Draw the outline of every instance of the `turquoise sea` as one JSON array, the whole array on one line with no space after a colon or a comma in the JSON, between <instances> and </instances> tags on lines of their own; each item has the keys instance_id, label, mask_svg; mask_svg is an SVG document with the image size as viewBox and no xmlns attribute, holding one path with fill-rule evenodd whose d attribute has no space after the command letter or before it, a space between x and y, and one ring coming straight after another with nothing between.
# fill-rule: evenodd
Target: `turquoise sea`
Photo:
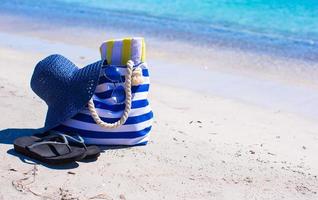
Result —
<instances>
[{"instance_id":1,"label":"turquoise sea","mask_svg":"<svg viewBox=\"0 0 318 200\"><path fill-rule=\"evenodd\" d=\"M316 61L318 60L318 0L312 0L199 0L129 0L125 1L109 0L27 0L0 0L0 12L8 12L19 15L24 14L49 20L72 19L80 23L99 26L110 25L116 28L139 30L145 33L167 38L197 42L204 45L220 45L257 50L270 53Z\"/></svg>"}]
</instances>

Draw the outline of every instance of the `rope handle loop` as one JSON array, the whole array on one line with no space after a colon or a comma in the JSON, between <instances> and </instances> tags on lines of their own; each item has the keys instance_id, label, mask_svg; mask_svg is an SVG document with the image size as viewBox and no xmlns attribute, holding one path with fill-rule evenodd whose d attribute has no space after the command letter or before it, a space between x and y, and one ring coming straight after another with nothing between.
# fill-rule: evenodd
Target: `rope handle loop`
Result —
<instances>
[{"instance_id":1,"label":"rope handle loop","mask_svg":"<svg viewBox=\"0 0 318 200\"><path fill-rule=\"evenodd\" d=\"M132 81L131 83L133 70L134 63L132 60L128 60L127 63L127 72L125 76L125 92L126 96L125 101L125 108L123 114L119 120L113 123L108 123L103 121L99 116L96 110L93 100L93 98L90 99L88 103L88 108L90 112L92 117L96 123L97 124L102 127L105 128L116 128L124 124L126 121L130 112L131 108L132 94L131 89Z\"/></svg>"}]
</instances>

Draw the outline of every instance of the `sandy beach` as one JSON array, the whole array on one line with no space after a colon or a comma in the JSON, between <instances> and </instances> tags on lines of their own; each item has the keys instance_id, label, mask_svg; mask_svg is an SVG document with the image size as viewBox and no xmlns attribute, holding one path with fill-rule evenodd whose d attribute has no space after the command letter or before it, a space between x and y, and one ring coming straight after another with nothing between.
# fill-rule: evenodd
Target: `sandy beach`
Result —
<instances>
[{"instance_id":1,"label":"sandy beach","mask_svg":"<svg viewBox=\"0 0 318 200\"><path fill-rule=\"evenodd\" d=\"M317 70L306 71L309 64L312 69L318 69L318 64L297 60L278 58L241 51L218 48L205 48L177 41L161 41L156 38L146 38L149 65L152 79L150 94L150 101L155 115L151 139L147 146L127 148L117 148L103 147L103 153L96 162L80 162L76 165L52 167L33 162L14 152L12 142L17 136L34 134L34 129L43 126L47 106L31 90L29 84L35 64L41 59L52 53L63 54L79 66L84 66L99 59L98 48L102 41L112 38L119 38L136 33L90 28L84 29L74 24L60 25L53 23L49 25L36 21L30 24L31 19L2 14L0 22L0 110L2 114L0 122L0 154L2 161L0 165L0 200L24 199L196 199L241 200L245 199L268 200L284 199L293 200L318 200L318 145L318 115ZM286 66L297 71L287 70ZM171 76L173 71L178 77Z\"/></svg>"}]
</instances>

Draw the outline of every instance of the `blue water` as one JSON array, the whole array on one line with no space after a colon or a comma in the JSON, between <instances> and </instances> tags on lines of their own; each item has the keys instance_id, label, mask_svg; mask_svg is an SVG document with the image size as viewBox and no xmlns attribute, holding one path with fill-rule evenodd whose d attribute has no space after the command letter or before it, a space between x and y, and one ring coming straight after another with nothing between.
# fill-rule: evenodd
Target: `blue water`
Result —
<instances>
[{"instance_id":1,"label":"blue water","mask_svg":"<svg viewBox=\"0 0 318 200\"><path fill-rule=\"evenodd\" d=\"M31 0L27 1L17 0L0 0L0 11L9 11L15 13L26 13L39 16L42 18L52 19L52 15L56 19L64 17L97 24L101 25L106 24L119 27L141 29L145 32L159 35L174 39L199 40L203 43L219 44L230 46L239 46L242 48L256 48L260 50L270 52L275 51L275 53L312 60L318 60L318 0L177 0L173 1L167 0L131 0L127 1L107 0L53 0L49 1L39 0Z\"/></svg>"}]
</instances>

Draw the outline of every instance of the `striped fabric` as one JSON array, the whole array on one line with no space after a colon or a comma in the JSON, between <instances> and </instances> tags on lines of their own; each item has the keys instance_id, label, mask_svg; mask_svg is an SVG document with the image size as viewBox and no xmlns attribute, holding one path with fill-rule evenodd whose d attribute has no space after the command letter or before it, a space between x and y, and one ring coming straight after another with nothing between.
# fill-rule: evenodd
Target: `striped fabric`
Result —
<instances>
[{"instance_id":1,"label":"striped fabric","mask_svg":"<svg viewBox=\"0 0 318 200\"><path fill-rule=\"evenodd\" d=\"M113 65L126 65L127 62L130 58L136 64L143 62L145 62L145 43L143 38L126 38L122 40L110 40L103 43L100 48L100 51L102 59L107 59L108 63L112 64Z\"/></svg>"},{"instance_id":2,"label":"striped fabric","mask_svg":"<svg viewBox=\"0 0 318 200\"><path fill-rule=\"evenodd\" d=\"M126 71L125 67L126 63L129 59L133 60L135 64L141 64L143 79L144 80L143 84L136 86L132 86L132 105L129 117L125 123L125 124L117 128L111 129L103 128L96 124L90 114L90 113L86 106L82 111L72 118L66 121L61 125L54 129L60 131L67 133L76 133L81 135L87 144L108 145L142 145L147 144L149 137L149 133L151 129L153 114L147 98L150 83L149 80L149 74L147 66L145 62L145 46L143 38L127 38L122 40L111 40L106 42L101 45L100 50L102 59L107 59L108 63L112 65L117 65L124 80L124 78ZM113 84L101 74L97 88L93 97L96 109L102 120L109 123L117 121L121 116L125 107L125 104L115 105L110 104L110 99Z\"/></svg>"}]
</instances>

